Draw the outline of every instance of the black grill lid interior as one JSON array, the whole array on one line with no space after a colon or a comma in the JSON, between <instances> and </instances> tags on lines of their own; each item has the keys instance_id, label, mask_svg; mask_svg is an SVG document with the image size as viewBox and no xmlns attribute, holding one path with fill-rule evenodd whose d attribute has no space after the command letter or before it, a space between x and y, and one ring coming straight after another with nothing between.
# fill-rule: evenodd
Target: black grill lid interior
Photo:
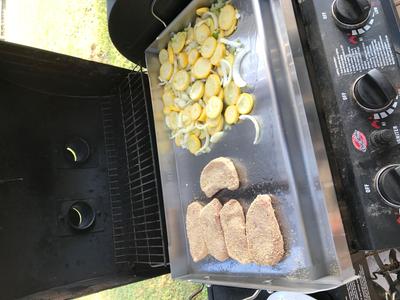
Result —
<instances>
[{"instance_id":1,"label":"black grill lid interior","mask_svg":"<svg viewBox=\"0 0 400 300\"><path fill-rule=\"evenodd\" d=\"M164 27L151 13L151 5L154 0L117 0L112 7L109 16L108 24L110 37L116 48L127 58L133 62L139 64L144 64L144 51L151 43L162 31ZM154 11L167 25L183 10L190 0L157 0L154 6Z\"/></svg>"}]
</instances>

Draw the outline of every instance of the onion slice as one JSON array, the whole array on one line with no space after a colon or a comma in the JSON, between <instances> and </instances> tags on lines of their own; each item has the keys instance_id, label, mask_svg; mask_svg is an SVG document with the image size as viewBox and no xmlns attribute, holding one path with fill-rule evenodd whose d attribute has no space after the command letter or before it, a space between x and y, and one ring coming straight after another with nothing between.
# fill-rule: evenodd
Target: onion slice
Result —
<instances>
[{"instance_id":1,"label":"onion slice","mask_svg":"<svg viewBox=\"0 0 400 300\"><path fill-rule=\"evenodd\" d=\"M233 79L236 85L241 88L246 86L247 84L245 80L242 77L240 73L240 68L243 58L249 53L249 49L240 49L236 55L233 66Z\"/></svg>"},{"instance_id":2,"label":"onion slice","mask_svg":"<svg viewBox=\"0 0 400 300\"><path fill-rule=\"evenodd\" d=\"M206 140L204 144L195 154L197 156L203 153L206 153L209 146L210 140L210 136L207 130L205 128Z\"/></svg>"},{"instance_id":3,"label":"onion slice","mask_svg":"<svg viewBox=\"0 0 400 300\"><path fill-rule=\"evenodd\" d=\"M209 11L203 14L202 19L204 19L208 17L209 15L212 19L214 24L214 28L217 29L218 29L218 20L217 16L213 13Z\"/></svg>"},{"instance_id":4,"label":"onion slice","mask_svg":"<svg viewBox=\"0 0 400 300\"><path fill-rule=\"evenodd\" d=\"M219 41L220 42L225 44L233 48L241 48L243 46L241 42L237 41L232 41L225 38L220 38Z\"/></svg>"},{"instance_id":5,"label":"onion slice","mask_svg":"<svg viewBox=\"0 0 400 300\"><path fill-rule=\"evenodd\" d=\"M225 87L231 82L232 78L232 67L230 63L225 59L222 59L220 62L221 67L223 74L223 79L222 83L223 87Z\"/></svg>"},{"instance_id":6,"label":"onion slice","mask_svg":"<svg viewBox=\"0 0 400 300\"><path fill-rule=\"evenodd\" d=\"M255 128L255 137L253 143L254 144L258 144L260 139L260 125L258 121L254 116L248 115L242 115L238 118L241 120L248 120L252 121L253 124Z\"/></svg>"},{"instance_id":7,"label":"onion slice","mask_svg":"<svg viewBox=\"0 0 400 300\"><path fill-rule=\"evenodd\" d=\"M220 131L222 132L218 132L211 136L210 141L210 142L214 144L219 142L222 138L224 134L224 132Z\"/></svg>"}]
</instances>

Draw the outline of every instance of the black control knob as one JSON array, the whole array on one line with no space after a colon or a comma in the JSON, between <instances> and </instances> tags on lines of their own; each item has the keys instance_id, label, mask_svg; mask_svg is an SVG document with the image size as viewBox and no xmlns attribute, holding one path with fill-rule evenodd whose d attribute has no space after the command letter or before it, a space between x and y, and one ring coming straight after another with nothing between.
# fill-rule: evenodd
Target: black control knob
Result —
<instances>
[{"instance_id":1,"label":"black control knob","mask_svg":"<svg viewBox=\"0 0 400 300\"><path fill-rule=\"evenodd\" d=\"M368 112L380 112L384 111L392 105L397 96L397 93L391 82L387 79L383 73L376 69L373 69L358 79L355 83L353 89L353 94L354 98L359 106Z\"/></svg>"},{"instance_id":2,"label":"black control knob","mask_svg":"<svg viewBox=\"0 0 400 300\"><path fill-rule=\"evenodd\" d=\"M376 184L376 188L378 192L382 198L385 202L387 204L393 207L400 208L400 165L390 165L380 170L377 175Z\"/></svg>"},{"instance_id":3,"label":"black control knob","mask_svg":"<svg viewBox=\"0 0 400 300\"><path fill-rule=\"evenodd\" d=\"M347 30L357 29L363 27L368 21L371 11L371 5L370 0L335 0L332 7L332 14L336 23L339 28Z\"/></svg>"},{"instance_id":4,"label":"black control knob","mask_svg":"<svg viewBox=\"0 0 400 300\"><path fill-rule=\"evenodd\" d=\"M396 138L393 130L388 129L385 129L381 130L377 130L372 132L370 136L370 141L372 145L373 146L377 148L386 147L388 147L396 144Z\"/></svg>"}]
</instances>

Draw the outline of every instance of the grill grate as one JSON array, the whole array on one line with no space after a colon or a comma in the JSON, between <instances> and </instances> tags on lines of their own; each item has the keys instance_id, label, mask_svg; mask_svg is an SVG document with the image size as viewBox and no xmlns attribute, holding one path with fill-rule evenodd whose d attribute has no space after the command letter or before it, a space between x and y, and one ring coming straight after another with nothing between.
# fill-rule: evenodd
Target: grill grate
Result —
<instances>
[{"instance_id":1,"label":"grill grate","mask_svg":"<svg viewBox=\"0 0 400 300\"><path fill-rule=\"evenodd\" d=\"M115 258L117 263L136 263L147 264L153 267L168 266L168 261L165 235L163 229L163 212L161 190L159 185L156 152L151 123L152 115L149 103L146 102L144 74L141 68L137 66L128 76L119 89L120 100L119 107L119 112L122 118L122 123L119 119L123 148L118 150L115 138L115 131L118 127L113 119L112 103L104 102L103 107L103 113L106 149L108 159L113 225Z\"/></svg>"}]
</instances>

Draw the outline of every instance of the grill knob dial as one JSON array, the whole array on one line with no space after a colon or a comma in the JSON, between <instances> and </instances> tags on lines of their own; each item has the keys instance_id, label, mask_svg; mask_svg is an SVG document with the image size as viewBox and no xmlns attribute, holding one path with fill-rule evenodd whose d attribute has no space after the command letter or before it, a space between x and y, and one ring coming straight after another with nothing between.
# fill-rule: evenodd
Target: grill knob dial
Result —
<instances>
[{"instance_id":1,"label":"grill knob dial","mask_svg":"<svg viewBox=\"0 0 400 300\"><path fill-rule=\"evenodd\" d=\"M400 165L390 165L380 170L377 175L376 182L376 188L378 192L382 198L385 202L387 204L393 207L400 208Z\"/></svg>"},{"instance_id":2,"label":"grill knob dial","mask_svg":"<svg viewBox=\"0 0 400 300\"><path fill-rule=\"evenodd\" d=\"M338 27L342 29L347 30L357 29L363 27L368 21L371 11L371 5L370 0L335 0L332 7L332 14L335 21Z\"/></svg>"},{"instance_id":3,"label":"grill knob dial","mask_svg":"<svg viewBox=\"0 0 400 300\"><path fill-rule=\"evenodd\" d=\"M368 112L380 112L384 111L392 105L397 96L396 90L393 86L391 82L387 79L383 73L376 69L373 69L358 79L355 83L353 89L353 94L354 98L359 106Z\"/></svg>"}]
</instances>

